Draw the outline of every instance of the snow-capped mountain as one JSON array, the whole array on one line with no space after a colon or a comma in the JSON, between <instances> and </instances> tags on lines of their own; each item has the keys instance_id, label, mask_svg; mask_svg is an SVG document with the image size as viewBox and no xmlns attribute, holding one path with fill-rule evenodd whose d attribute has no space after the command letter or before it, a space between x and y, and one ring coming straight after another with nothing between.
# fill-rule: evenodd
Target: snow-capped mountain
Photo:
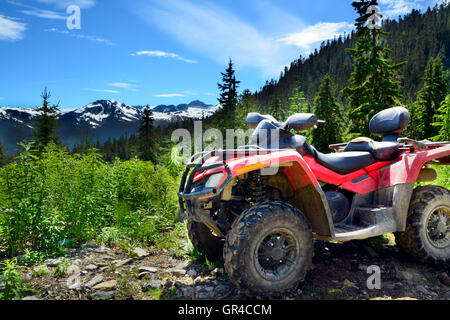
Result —
<instances>
[{"instance_id":1,"label":"snow-capped mountain","mask_svg":"<svg viewBox=\"0 0 450 320\"><path fill-rule=\"evenodd\" d=\"M139 121L140 117L140 111L135 108L113 100L100 100L83 107L83 108L72 111L76 116L75 117L79 124L83 122L88 124L94 128L100 126L103 122L109 118L113 118L122 120L130 122Z\"/></svg>"},{"instance_id":2,"label":"snow-capped mountain","mask_svg":"<svg viewBox=\"0 0 450 320\"><path fill-rule=\"evenodd\" d=\"M39 113L36 109L28 108L0 108L0 121L2 120L6 121L7 120L11 121L12 123L21 124L26 124L32 122L33 120Z\"/></svg>"},{"instance_id":3,"label":"snow-capped mountain","mask_svg":"<svg viewBox=\"0 0 450 320\"><path fill-rule=\"evenodd\" d=\"M98 100L78 109L61 114L57 120L59 135L61 142L71 146L89 137L96 140L99 136L101 143L111 137L118 137L136 132L145 106L130 106L114 100ZM25 139L31 139L34 128L35 120L39 113L35 108L20 108L0 107L0 139L11 152L15 151L17 143ZM172 105L162 105L150 107L153 111L154 125L159 126L164 126L171 122L189 119L200 119L214 114L220 106L209 105L197 100L188 104Z\"/></svg>"}]
</instances>

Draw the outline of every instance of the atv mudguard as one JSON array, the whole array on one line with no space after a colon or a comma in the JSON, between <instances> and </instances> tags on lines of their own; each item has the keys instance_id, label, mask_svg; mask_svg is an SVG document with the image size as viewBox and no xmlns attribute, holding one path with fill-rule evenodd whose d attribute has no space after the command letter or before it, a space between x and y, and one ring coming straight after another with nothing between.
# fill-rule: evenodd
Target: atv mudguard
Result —
<instances>
[{"instance_id":1,"label":"atv mudguard","mask_svg":"<svg viewBox=\"0 0 450 320\"><path fill-rule=\"evenodd\" d=\"M440 164L445 165L450 163L450 144L447 144L433 149L421 150L417 150L412 153L403 153L400 160L380 169L379 179L378 180L378 188L383 188L404 183L415 183L423 167L428 163L432 161L436 164Z\"/></svg>"},{"instance_id":2,"label":"atv mudguard","mask_svg":"<svg viewBox=\"0 0 450 320\"><path fill-rule=\"evenodd\" d=\"M319 183L308 165L300 154L296 150L284 149L282 150L261 150L257 151L241 150L234 150L214 151L194 156L186 167L182 180L179 192L181 210L184 215L184 208L183 199L186 200L186 206L189 212L190 201L194 199L204 200L219 195L233 178L238 177L252 171L263 169L262 174L266 171L270 174L278 174L283 172L288 181L293 193L290 203L303 212L311 224L313 232L326 237L332 237L334 233L332 218L326 197ZM199 192L191 192L192 183L200 180L212 174L223 172L223 177L216 188L206 188ZM199 156L203 156L199 162L193 162ZM193 169L188 178L189 168Z\"/></svg>"}]
</instances>

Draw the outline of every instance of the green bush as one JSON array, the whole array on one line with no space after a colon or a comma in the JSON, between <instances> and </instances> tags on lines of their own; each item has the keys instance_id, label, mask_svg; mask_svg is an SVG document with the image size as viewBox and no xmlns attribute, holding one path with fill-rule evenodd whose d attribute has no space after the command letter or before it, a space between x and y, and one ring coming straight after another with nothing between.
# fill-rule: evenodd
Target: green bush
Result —
<instances>
[{"instance_id":1,"label":"green bush","mask_svg":"<svg viewBox=\"0 0 450 320\"><path fill-rule=\"evenodd\" d=\"M17 265L17 259L13 259L11 260L6 260L0 263L0 283L2 286L0 289L0 300L6 300L19 299L22 297L22 293L26 288L23 283L19 270L21 267Z\"/></svg>"},{"instance_id":2,"label":"green bush","mask_svg":"<svg viewBox=\"0 0 450 320\"><path fill-rule=\"evenodd\" d=\"M71 155L63 148L51 144L42 154L34 154L30 145L22 145L24 150L14 162L0 169L0 250L5 251L10 255L21 253L27 249L55 251L69 244L76 245L100 235L107 238L106 230L116 230L124 236L139 240L153 242L156 234L175 226L177 214L177 195L178 179L170 174L167 168L136 159L123 162L117 160L112 164L104 162L99 154L94 149L84 154ZM119 239L120 235L111 235Z\"/></svg>"}]
</instances>

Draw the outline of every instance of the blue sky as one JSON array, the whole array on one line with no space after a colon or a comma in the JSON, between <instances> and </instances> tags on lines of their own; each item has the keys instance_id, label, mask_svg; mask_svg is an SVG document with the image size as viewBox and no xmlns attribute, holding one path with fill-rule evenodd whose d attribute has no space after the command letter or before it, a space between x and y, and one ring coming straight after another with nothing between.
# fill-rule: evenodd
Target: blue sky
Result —
<instances>
[{"instance_id":1,"label":"blue sky","mask_svg":"<svg viewBox=\"0 0 450 320\"><path fill-rule=\"evenodd\" d=\"M0 0L0 106L13 106L34 107L40 104L40 94L45 86L51 91L53 104L59 101L61 109L79 108L97 99L113 99L132 105L179 104L197 99L213 104L217 103L217 84L230 56L235 63L236 74L241 83L240 89L258 90L270 78L277 79L282 69L301 54L306 56L323 41L352 30L355 16L350 1L342 0L269 0L73 0ZM379 0L382 15L394 18L409 12L414 8L423 10L441 1L435 0ZM71 15L66 12L68 5L78 5L81 10L81 29L67 29L66 19Z\"/></svg>"}]
</instances>

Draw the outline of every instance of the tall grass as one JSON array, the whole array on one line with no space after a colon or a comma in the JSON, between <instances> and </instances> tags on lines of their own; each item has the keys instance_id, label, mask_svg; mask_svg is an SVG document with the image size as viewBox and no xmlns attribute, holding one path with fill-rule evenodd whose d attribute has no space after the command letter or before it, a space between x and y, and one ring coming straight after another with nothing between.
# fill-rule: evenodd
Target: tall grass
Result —
<instances>
[{"instance_id":1,"label":"tall grass","mask_svg":"<svg viewBox=\"0 0 450 320\"><path fill-rule=\"evenodd\" d=\"M71 155L63 148L51 145L40 156L33 153L29 145L23 145L24 150L16 161L0 169L0 250L12 255L23 252L27 249L54 251L68 245L75 245L95 237L109 228L115 229L123 236L150 242L155 241L155 234L175 226L177 214L177 200L176 193L178 182L177 177L172 176L164 166L155 166L149 162L144 162L136 159L124 162L117 160L113 163L105 163L95 149L81 155Z\"/></svg>"}]
</instances>

